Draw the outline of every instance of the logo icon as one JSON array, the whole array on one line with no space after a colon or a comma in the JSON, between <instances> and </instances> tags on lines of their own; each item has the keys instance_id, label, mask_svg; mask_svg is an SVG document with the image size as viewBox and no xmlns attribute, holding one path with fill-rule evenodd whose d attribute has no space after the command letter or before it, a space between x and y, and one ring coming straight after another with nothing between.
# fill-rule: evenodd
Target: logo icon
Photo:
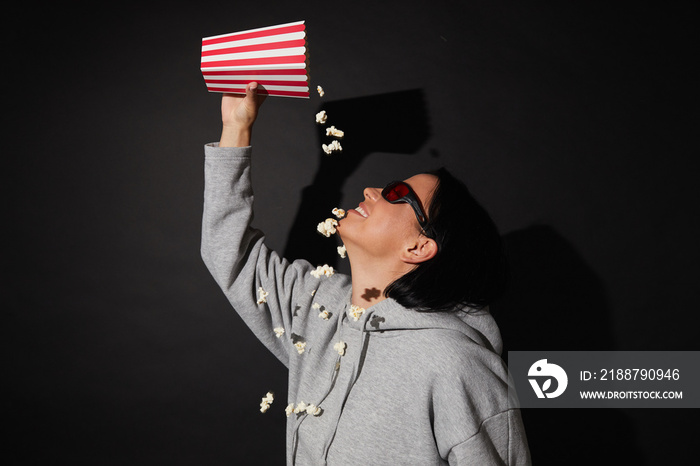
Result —
<instances>
[{"instance_id":1,"label":"logo icon","mask_svg":"<svg viewBox=\"0 0 700 466\"><path fill-rule=\"evenodd\" d=\"M535 362L530 368L528 372L529 381L538 398L555 398L561 395L566 389L568 382L568 378L566 373L563 368L555 364L548 363L546 359L542 359ZM552 387L552 379L556 380L556 387L553 391L549 391ZM543 379L541 386L538 380Z\"/></svg>"}]
</instances>

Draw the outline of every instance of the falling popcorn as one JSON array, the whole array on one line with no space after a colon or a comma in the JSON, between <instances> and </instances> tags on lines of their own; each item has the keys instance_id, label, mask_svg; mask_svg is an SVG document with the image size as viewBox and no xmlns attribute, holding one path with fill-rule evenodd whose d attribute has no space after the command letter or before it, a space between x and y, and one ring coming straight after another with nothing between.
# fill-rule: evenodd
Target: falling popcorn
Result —
<instances>
[{"instance_id":1,"label":"falling popcorn","mask_svg":"<svg viewBox=\"0 0 700 466\"><path fill-rule=\"evenodd\" d=\"M327 277L331 276L335 273L333 267L329 266L326 264L322 266L318 266L316 270L310 272L311 275L317 278L320 278L322 274L323 275Z\"/></svg>"},{"instance_id":2,"label":"falling popcorn","mask_svg":"<svg viewBox=\"0 0 700 466\"><path fill-rule=\"evenodd\" d=\"M258 297L257 304L262 304L267 302L266 299L269 293L265 291L262 287L259 287L258 292Z\"/></svg>"},{"instance_id":3,"label":"falling popcorn","mask_svg":"<svg viewBox=\"0 0 700 466\"><path fill-rule=\"evenodd\" d=\"M316 114L316 123L319 124L325 124L327 119L326 111L324 110L323 110Z\"/></svg>"},{"instance_id":4,"label":"falling popcorn","mask_svg":"<svg viewBox=\"0 0 700 466\"><path fill-rule=\"evenodd\" d=\"M322 148L325 153L329 155L333 152L336 151L342 151L342 148L340 144L337 140L333 140L330 144L326 145L327 144L322 144Z\"/></svg>"},{"instance_id":5,"label":"falling popcorn","mask_svg":"<svg viewBox=\"0 0 700 466\"><path fill-rule=\"evenodd\" d=\"M344 244L343 246L341 246L337 247L337 251L341 258L345 258L346 256L346 248Z\"/></svg>"},{"instance_id":6,"label":"falling popcorn","mask_svg":"<svg viewBox=\"0 0 700 466\"><path fill-rule=\"evenodd\" d=\"M338 129L333 126L331 126L326 129L326 136L333 136L339 138L343 138L344 136L344 131Z\"/></svg>"},{"instance_id":7,"label":"falling popcorn","mask_svg":"<svg viewBox=\"0 0 700 466\"><path fill-rule=\"evenodd\" d=\"M324 310L319 313L319 318L321 318L325 320L329 320L330 316L330 315L329 311L325 310Z\"/></svg>"},{"instance_id":8,"label":"falling popcorn","mask_svg":"<svg viewBox=\"0 0 700 466\"><path fill-rule=\"evenodd\" d=\"M298 352L298 354L300 354L304 353L305 349L307 343L304 341L297 341L294 345L296 348Z\"/></svg>"},{"instance_id":9,"label":"falling popcorn","mask_svg":"<svg viewBox=\"0 0 700 466\"><path fill-rule=\"evenodd\" d=\"M319 223L317 227L317 231L327 237L331 237L329 236L336 233L336 228L338 224L337 220L331 218L327 218L324 222Z\"/></svg>"},{"instance_id":10,"label":"falling popcorn","mask_svg":"<svg viewBox=\"0 0 700 466\"><path fill-rule=\"evenodd\" d=\"M312 404L309 404L306 408L305 410L308 415L318 416L322 413L322 409Z\"/></svg>"},{"instance_id":11,"label":"falling popcorn","mask_svg":"<svg viewBox=\"0 0 700 466\"><path fill-rule=\"evenodd\" d=\"M317 87L317 91L320 97L323 97L325 93L323 89L319 84Z\"/></svg>"},{"instance_id":12,"label":"falling popcorn","mask_svg":"<svg viewBox=\"0 0 700 466\"><path fill-rule=\"evenodd\" d=\"M273 330L277 338L280 338L285 332L284 328L282 327L277 327L273 329Z\"/></svg>"},{"instance_id":13,"label":"falling popcorn","mask_svg":"<svg viewBox=\"0 0 700 466\"><path fill-rule=\"evenodd\" d=\"M313 303L312 306L313 309L320 309L321 307L322 306L318 303Z\"/></svg>"},{"instance_id":14,"label":"falling popcorn","mask_svg":"<svg viewBox=\"0 0 700 466\"><path fill-rule=\"evenodd\" d=\"M342 219L346 215L346 211L344 209L336 208L338 207L332 209L332 211L333 215L337 217L338 219Z\"/></svg>"},{"instance_id":15,"label":"falling popcorn","mask_svg":"<svg viewBox=\"0 0 700 466\"><path fill-rule=\"evenodd\" d=\"M333 348L337 351L340 356L344 356L345 354L346 346L347 346L345 342L341 341L340 341L336 343Z\"/></svg>"},{"instance_id":16,"label":"falling popcorn","mask_svg":"<svg viewBox=\"0 0 700 466\"><path fill-rule=\"evenodd\" d=\"M262 401L260 404L260 410L263 414L264 413L269 409L270 405L274 400L274 396L273 392L268 392L265 397L263 397Z\"/></svg>"},{"instance_id":17,"label":"falling popcorn","mask_svg":"<svg viewBox=\"0 0 700 466\"><path fill-rule=\"evenodd\" d=\"M300 401L295 408L294 403L291 403L286 407L285 412L287 414L287 418L292 413L300 414L301 413L305 413L309 415L318 416L323 412L322 408L318 407L313 404L307 404L303 401Z\"/></svg>"},{"instance_id":18,"label":"falling popcorn","mask_svg":"<svg viewBox=\"0 0 700 466\"><path fill-rule=\"evenodd\" d=\"M297 404L293 411L295 413L300 413L306 411L307 407L307 404L304 402L302 401Z\"/></svg>"},{"instance_id":19,"label":"falling popcorn","mask_svg":"<svg viewBox=\"0 0 700 466\"><path fill-rule=\"evenodd\" d=\"M356 321L358 321L365 311L365 309L359 306L353 304L353 305L350 306L349 315Z\"/></svg>"}]
</instances>

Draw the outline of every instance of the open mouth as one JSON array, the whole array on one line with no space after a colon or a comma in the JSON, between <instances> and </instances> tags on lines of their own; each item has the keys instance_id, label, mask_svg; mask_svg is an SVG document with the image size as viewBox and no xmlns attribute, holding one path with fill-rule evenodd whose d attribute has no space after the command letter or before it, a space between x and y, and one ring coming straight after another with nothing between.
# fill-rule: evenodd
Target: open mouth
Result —
<instances>
[{"instance_id":1,"label":"open mouth","mask_svg":"<svg viewBox=\"0 0 700 466\"><path fill-rule=\"evenodd\" d=\"M356 211L365 218L369 217L368 216L368 213L366 212L362 206L359 206L354 209Z\"/></svg>"}]
</instances>

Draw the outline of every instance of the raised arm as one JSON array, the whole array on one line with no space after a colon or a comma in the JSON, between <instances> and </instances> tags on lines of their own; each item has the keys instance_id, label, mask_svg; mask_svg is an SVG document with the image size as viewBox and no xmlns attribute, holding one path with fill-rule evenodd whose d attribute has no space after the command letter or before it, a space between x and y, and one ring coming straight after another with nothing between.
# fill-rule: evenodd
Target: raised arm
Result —
<instances>
[{"instance_id":1,"label":"raised arm","mask_svg":"<svg viewBox=\"0 0 700 466\"><path fill-rule=\"evenodd\" d=\"M264 97L255 93L255 85L249 85L244 96L224 95L222 99L222 136L219 144L205 145L205 180L201 254L208 269L236 311L261 341L287 366L293 345L290 339L293 333L292 324L295 308L310 307L311 293L305 290L311 279L309 262L299 261L291 264L265 246L263 233L251 227L253 216L253 192L251 182L251 141L252 127Z\"/></svg>"}]
</instances>

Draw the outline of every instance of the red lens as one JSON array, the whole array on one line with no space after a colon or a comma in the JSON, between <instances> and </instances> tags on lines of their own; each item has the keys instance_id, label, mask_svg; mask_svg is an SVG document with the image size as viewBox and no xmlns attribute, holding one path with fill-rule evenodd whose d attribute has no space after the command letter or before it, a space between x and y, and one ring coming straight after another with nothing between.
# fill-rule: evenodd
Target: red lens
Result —
<instances>
[{"instance_id":1,"label":"red lens","mask_svg":"<svg viewBox=\"0 0 700 466\"><path fill-rule=\"evenodd\" d=\"M394 184L390 186L384 190L383 194L386 200L390 202L394 202L404 197L409 193L409 189L407 185L403 183L399 182Z\"/></svg>"}]
</instances>

